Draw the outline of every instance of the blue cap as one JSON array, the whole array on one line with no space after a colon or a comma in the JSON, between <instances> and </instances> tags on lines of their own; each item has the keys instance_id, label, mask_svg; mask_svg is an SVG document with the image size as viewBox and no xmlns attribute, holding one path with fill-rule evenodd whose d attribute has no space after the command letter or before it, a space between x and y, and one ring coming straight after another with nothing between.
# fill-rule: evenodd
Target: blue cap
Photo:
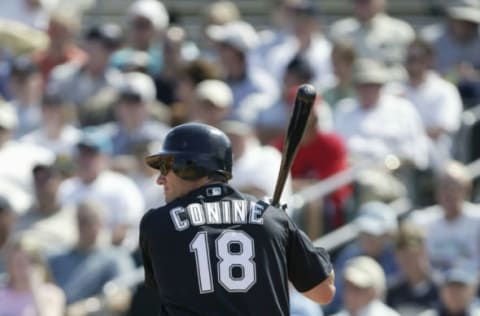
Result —
<instances>
[{"instance_id":1,"label":"blue cap","mask_svg":"<svg viewBox=\"0 0 480 316\"><path fill-rule=\"evenodd\" d=\"M97 128L86 128L82 131L82 135L80 139L77 144L78 147L86 147L94 150L100 153L107 154L111 154L113 151L113 145L111 140L109 136L103 131Z\"/></svg>"}]
</instances>

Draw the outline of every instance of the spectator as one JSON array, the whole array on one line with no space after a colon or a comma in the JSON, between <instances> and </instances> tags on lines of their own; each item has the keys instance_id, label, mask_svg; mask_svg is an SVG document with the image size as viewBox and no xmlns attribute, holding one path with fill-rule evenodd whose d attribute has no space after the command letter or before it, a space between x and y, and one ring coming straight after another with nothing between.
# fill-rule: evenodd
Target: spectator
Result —
<instances>
[{"instance_id":1,"label":"spectator","mask_svg":"<svg viewBox=\"0 0 480 316\"><path fill-rule=\"evenodd\" d=\"M75 246L70 250L58 254L50 258L51 269L54 278L57 283L64 291L66 295L67 303L70 304L102 293L104 285L109 281L118 277L125 275L133 270L133 262L130 256L123 249L106 246L101 244L101 235L106 232L105 225L106 216L104 206L92 200L85 200L77 205L76 215L78 230L78 239Z\"/></svg>"},{"instance_id":2,"label":"spectator","mask_svg":"<svg viewBox=\"0 0 480 316\"><path fill-rule=\"evenodd\" d=\"M402 280L387 290L387 304L396 310L403 316L417 316L423 311L434 306L438 300L437 287L432 279L428 257L423 232L417 227L409 223L404 223L400 226L394 241L395 247L395 257L403 276Z\"/></svg>"},{"instance_id":3,"label":"spectator","mask_svg":"<svg viewBox=\"0 0 480 316\"><path fill-rule=\"evenodd\" d=\"M415 211L409 218L415 223L425 230L428 254L435 281L448 270L458 266L473 270L480 268L480 211L476 205L467 202L472 185L469 172L460 162L448 161L439 171L434 180L436 187L436 200L438 204L428 209Z\"/></svg>"},{"instance_id":4,"label":"spectator","mask_svg":"<svg viewBox=\"0 0 480 316\"><path fill-rule=\"evenodd\" d=\"M12 207L6 197L0 195L0 284L2 283L6 269L6 246L10 239L13 229L15 217Z\"/></svg>"},{"instance_id":5,"label":"spectator","mask_svg":"<svg viewBox=\"0 0 480 316\"><path fill-rule=\"evenodd\" d=\"M321 131L318 127L318 121L321 120L320 108L326 106L317 100L307 122L304 134L291 170L292 174L294 190L299 190L319 180L325 179L347 169L348 166L346 149L343 142L337 134ZM346 219L345 214L348 200L351 194L351 186L345 185L324 197L319 201L314 201L309 205L305 220L307 226L306 230L311 238L317 238L324 232L332 230L338 227L344 223ZM284 145L284 141L283 136L274 140L274 146L281 151ZM293 105L293 100L288 103ZM296 91L296 89L291 89L291 91Z\"/></svg>"},{"instance_id":6,"label":"spectator","mask_svg":"<svg viewBox=\"0 0 480 316\"><path fill-rule=\"evenodd\" d=\"M400 276L400 272L395 259L392 238L397 230L396 212L388 205L377 201L371 201L361 205L358 211L358 215L354 223L360 233L356 241L340 251L334 263L334 267L336 271L343 271L349 260L358 256L367 256L376 260L380 265L385 274L386 282L385 289L398 282ZM337 312L341 305L341 301L344 296L344 284L342 278L337 278L336 283L337 291L333 302L327 307L329 311Z\"/></svg>"},{"instance_id":7,"label":"spectator","mask_svg":"<svg viewBox=\"0 0 480 316\"><path fill-rule=\"evenodd\" d=\"M446 10L446 18L444 23L427 27L423 32L423 36L430 42L431 42L436 53L435 69L452 81L459 87L463 100L467 107L475 105L480 101L480 55L477 53L480 49L480 33L479 29L480 21L480 1L476 0L456 0L448 3Z\"/></svg>"},{"instance_id":8,"label":"spectator","mask_svg":"<svg viewBox=\"0 0 480 316\"><path fill-rule=\"evenodd\" d=\"M135 72L125 74L123 83L118 89L118 93L119 97L114 109L115 121L104 125L100 128L111 138L113 147L112 155L115 157L130 154L136 143L145 139L149 139L153 141L162 142L165 135L168 129L167 125L158 121L153 118L153 110L156 91L155 86L151 78L146 74Z\"/></svg>"},{"instance_id":9,"label":"spectator","mask_svg":"<svg viewBox=\"0 0 480 316\"><path fill-rule=\"evenodd\" d=\"M120 45L122 36L122 32L119 26L115 24L104 24L97 26L93 26L89 28L84 36L85 42L85 48L88 58L84 63L78 63L70 62L55 68L52 73L49 83L49 88L55 89L61 94L61 98L72 103L76 106L79 118L79 122L82 126L99 124L105 122L111 118L111 106L115 97L115 88L119 86L122 82L123 78L119 71L108 67L109 59L111 55Z\"/></svg>"},{"instance_id":10,"label":"spectator","mask_svg":"<svg viewBox=\"0 0 480 316\"><path fill-rule=\"evenodd\" d=\"M127 30L129 30L127 47L120 50L111 57L111 64L119 69L123 69L125 64L131 59L132 55L137 51L141 51L145 52L149 55L147 70L148 74L154 77L158 76L162 71L164 64L164 59L162 49L162 40L163 34L167 28L169 23L169 16L162 2L155 0L139 0L132 3L128 8L126 14Z\"/></svg>"},{"instance_id":11,"label":"spectator","mask_svg":"<svg viewBox=\"0 0 480 316\"><path fill-rule=\"evenodd\" d=\"M420 39L416 39L408 46L406 60L406 67L408 74L408 81L403 85L405 96L417 108L427 133L434 145L433 160L440 155L440 159L446 159L451 157L451 152L452 138L460 127L461 114L463 106L460 95L456 87L449 82L443 79L434 71L430 69L435 53L432 47L426 42Z\"/></svg>"},{"instance_id":12,"label":"spectator","mask_svg":"<svg viewBox=\"0 0 480 316\"><path fill-rule=\"evenodd\" d=\"M59 199L62 206L72 205L89 198L100 201L106 208L106 225L112 237L111 243L115 245L122 245L133 250L137 244L137 235L136 230L144 210L144 203L141 194L133 181L122 174L109 170L109 158L112 151L112 144L109 138L97 129L87 129L83 134L77 146L77 152L75 158L77 168L76 175L62 182L59 189Z\"/></svg>"},{"instance_id":13,"label":"spectator","mask_svg":"<svg viewBox=\"0 0 480 316\"><path fill-rule=\"evenodd\" d=\"M260 112L255 122L258 136L261 142L265 144L271 143L275 139L283 135L285 128L288 124L296 92L299 86L307 83L311 84L314 78L314 70L304 57L300 56L295 56L288 64L283 75L281 90L281 95L266 109ZM319 106L314 108L318 113L316 122L319 129L323 130L327 130L331 129L332 121L332 115L329 106Z\"/></svg>"},{"instance_id":14,"label":"spectator","mask_svg":"<svg viewBox=\"0 0 480 316\"><path fill-rule=\"evenodd\" d=\"M14 20L40 30L46 30L49 20L49 11L53 8L47 4L53 1L39 0L5 0L0 2L0 18Z\"/></svg>"},{"instance_id":15,"label":"spectator","mask_svg":"<svg viewBox=\"0 0 480 316\"><path fill-rule=\"evenodd\" d=\"M343 295L344 309L333 316L354 316L358 315L379 316L400 316L400 314L390 308L382 302L386 288L385 274L381 267L376 261L369 257L364 256L361 256L350 259L346 264L342 273L345 284L345 290Z\"/></svg>"},{"instance_id":16,"label":"spectator","mask_svg":"<svg viewBox=\"0 0 480 316\"><path fill-rule=\"evenodd\" d=\"M241 20L241 12L237 5L234 1L218 0L210 3L206 6L203 13L201 25L202 26L201 33L196 37L201 39L199 44L202 50L202 58L209 60L214 59L215 55L213 47L215 44L209 36L207 32L209 26L222 26L232 22L239 21Z\"/></svg>"},{"instance_id":17,"label":"spectator","mask_svg":"<svg viewBox=\"0 0 480 316\"><path fill-rule=\"evenodd\" d=\"M44 315L59 316L64 315L65 307L65 296L63 291L52 282L47 264L42 256L35 248L20 240L11 244L7 252L7 261L8 281L5 287L0 287L0 313L3 315Z\"/></svg>"},{"instance_id":18,"label":"spectator","mask_svg":"<svg viewBox=\"0 0 480 316\"><path fill-rule=\"evenodd\" d=\"M48 81L51 72L53 68L59 65L72 62L80 64L84 63L87 58L85 52L75 44L75 39L80 27L80 18L76 12L68 9L57 9L52 12L47 30L50 41L47 49L34 53L32 58L39 66L44 82Z\"/></svg>"},{"instance_id":19,"label":"spectator","mask_svg":"<svg viewBox=\"0 0 480 316\"><path fill-rule=\"evenodd\" d=\"M296 0L279 0L274 3L272 8L270 11L270 23L271 25L263 29L258 31L259 39L259 43L253 52L251 57L253 66L258 67L264 67L268 61L268 56L277 46L282 44L291 37L290 23L293 12L290 7L295 5Z\"/></svg>"},{"instance_id":20,"label":"spectator","mask_svg":"<svg viewBox=\"0 0 480 316\"><path fill-rule=\"evenodd\" d=\"M216 48L225 79L225 81L231 88L233 95L233 110L231 118L239 119L251 123L259 112L269 106L278 95L278 89L276 84L272 77L260 69L249 66L249 54L258 42L258 36L254 28L248 23L241 21L235 21L222 26L211 26L207 28L207 35L217 44ZM246 101L249 96L265 96L265 102L258 103Z\"/></svg>"},{"instance_id":21,"label":"spectator","mask_svg":"<svg viewBox=\"0 0 480 316\"><path fill-rule=\"evenodd\" d=\"M81 132L75 125L76 112L73 105L62 99L59 92L54 89L47 89L44 94L41 104L41 116L42 124L40 127L25 135L19 141L29 143L49 149L58 156L66 157L70 158L73 157L76 144L80 138Z\"/></svg>"},{"instance_id":22,"label":"spectator","mask_svg":"<svg viewBox=\"0 0 480 316\"><path fill-rule=\"evenodd\" d=\"M159 101L170 106L175 100L175 85L178 79L178 73L186 63L198 57L199 53L197 46L191 41L187 40L187 34L184 28L177 25L176 26L172 26L167 29L163 46L164 65L160 74L154 78L157 91L156 96Z\"/></svg>"},{"instance_id":23,"label":"spectator","mask_svg":"<svg viewBox=\"0 0 480 316\"><path fill-rule=\"evenodd\" d=\"M385 9L387 0L353 0L354 16L346 18L336 22L331 26L330 37L334 42L341 40L348 39L352 41L359 58L366 58L376 60L385 64L387 68L388 76L393 79L397 80L405 78L405 72L402 66L407 45L414 39L414 31L410 25L403 21L385 14Z\"/></svg>"},{"instance_id":24,"label":"spectator","mask_svg":"<svg viewBox=\"0 0 480 316\"><path fill-rule=\"evenodd\" d=\"M179 71L175 89L175 95L177 102L171 105L171 125L175 126L189 121L191 113L196 103L196 86L201 82L205 80L219 79L220 75L216 65L216 64L203 59L196 59L184 65Z\"/></svg>"},{"instance_id":25,"label":"spectator","mask_svg":"<svg viewBox=\"0 0 480 316\"><path fill-rule=\"evenodd\" d=\"M273 197L277 177L281 161L281 154L274 147L267 145L261 145L253 129L246 124L239 121L224 121L220 123L219 128L230 138L234 160L232 170L233 177L229 182L232 186L240 191L248 193L260 198L269 197ZM282 196L282 200L288 202L292 192L291 181L290 176L287 180Z\"/></svg>"},{"instance_id":26,"label":"spectator","mask_svg":"<svg viewBox=\"0 0 480 316\"><path fill-rule=\"evenodd\" d=\"M306 0L299 0L297 1L291 1L286 4L286 7L289 12L289 27L290 35L286 37L282 43L270 50L265 57L264 64L264 68L275 78L281 79L285 71L287 64L297 55L303 57L313 70L313 76L312 80L318 88L323 89L333 84L334 79L331 64L331 44L320 31L318 24L318 11L314 1Z\"/></svg>"},{"instance_id":27,"label":"spectator","mask_svg":"<svg viewBox=\"0 0 480 316\"><path fill-rule=\"evenodd\" d=\"M201 82L197 85L195 93L196 97L196 103L192 110L191 117L192 121L197 121L214 126L218 126L222 120L225 120L230 114L232 110L233 100L232 92L229 86L222 81L218 80L206 80Z\"/></svg>"},{"instance_id":28,"label":"spectator","mask_svg":"<svg viewBox=\"0 0 480 316\"><path fill-rule=\"evenodd\" d=\"M61 161L58 160L50 164L39 164L34 167L33 171L35 198L33 206L24 214L18 218L15 227L16 234L22 234L23 238L45 255L69 248L73 245L77 238L76 226L74 220L74 210L70 207L63 207L59 204L58 195L58 189L64 177L62 173L62 168Z\"/></svg>"},{"instance_id":29,"label":"spectator","mask_svg":"<svg viewBox=\"0 0 480 316\"><path fill-rule=\"evenodd\" d=\"M455 268L446 272L440 286L440 302L436 307L430 310L423 312L418 316L449 316L464 315L471 316L478 315L480 312L475 296L478 282L478 270L473 270Z\"/></svg>"},{"instance_id":30,"label":"spectator","mask_svg":"<svg viewBox=\"0 0 480 316\"><path fill-rule=\"evenodd\" d=\"M42 93L43 83L42 79L37 67L27 56L14 58L11 66L9 86L12 97L9 103L14 107L17 114L18 122L15 132L15 138L18 139L22 136L32 131L41 125L41 111L40 106Z\"/></svg>"},{"instance_id":31,"label":"spectator","mask_svg":"<svg viewBox=\"0 0 480 316\"><path fill-rule=\"evenodd\" d=\"M339 101L346 98L353 98L355 93L353 82L352 73L356 57L356 52L352 42L346 40L341 40L334 43L333 46L331 55L333 70L336 80L335 84L321 93L325 101L329 104L332 109L334 109Z\"/></svg>"},{"instance_id":32,"label":"spectator","mask_svg":"<svg viewBox=\"0 0 480 316\"><path fill-rule=\"evenodd\" d=\"M15 111L8 103L3 103L0 99L0 186L3 193L8 192L7 196L15 212L21 213L25 212L31 205L33 196L31 191L32 183L32 176L31 171L34 165L51 161L54 159L54 154L47 149L37 146L16 141L12 137L17 124L17 119Z\"/></svg>"},{"instance_id":33,"label":"spectator","mask_svg":"<svg viewBox=\"0 0 480 316\"><path fill-rule=\"evenodd\" d=\"M361 59L356 61L353 75L356 92L356 97L352 99L345 99L337 104L334 115L334 130L340 134L345 141L350 155L356 162L364 160L382 160L389 154L395 155L408 164L412 164L417 168L423 169L428 166L428 140L418 113L412 104L407 100L382 92L382 88L388 80L389 76L382 65L373 60Z\"/></svg>"}]
</instances>

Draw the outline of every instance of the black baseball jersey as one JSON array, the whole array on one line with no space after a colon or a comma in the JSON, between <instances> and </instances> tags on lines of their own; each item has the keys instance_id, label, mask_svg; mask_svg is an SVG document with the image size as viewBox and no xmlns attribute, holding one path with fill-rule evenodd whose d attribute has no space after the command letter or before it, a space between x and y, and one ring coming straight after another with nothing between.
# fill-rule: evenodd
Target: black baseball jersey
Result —
<instances>
[{"instance_id":1,"label":"black baseball jersey","mask_svg":"<svg viewBox=\"0 0 480 316\"><path fill-rule=\"evenodd\" d=\"M328 253L324 249L314 247L304 233L300 231L283 211L264 202L238 192L226 184L215 183L196 189L183 198L177 199L163 207L148 211L142 219L140 227L140 243L144 264L146 284L157 289L162 307L162 315L184 316L189 315L221 316L272 315L289 315L288 280L301 292L309 290L327 278L332 269Z\"/></svg>"}]
</instances>

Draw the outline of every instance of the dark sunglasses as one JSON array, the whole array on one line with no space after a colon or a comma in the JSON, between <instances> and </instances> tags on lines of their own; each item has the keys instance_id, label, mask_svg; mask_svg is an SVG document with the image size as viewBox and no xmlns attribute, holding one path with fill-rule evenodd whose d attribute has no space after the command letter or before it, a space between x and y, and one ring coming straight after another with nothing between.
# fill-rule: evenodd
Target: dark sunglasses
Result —
<instances>
[{"instance_id":1,"label":"dark sunglasses","mask_svg":"<svg viewBox=\"0 0 480 316\"><path fill-rule=\"evenodd\" d=\"M160 157L157 163L157 168L160 172L162 176L166 176L173 168L174 164L174 158L175 157L171 156Z\"/></svg>"}]
</instances>

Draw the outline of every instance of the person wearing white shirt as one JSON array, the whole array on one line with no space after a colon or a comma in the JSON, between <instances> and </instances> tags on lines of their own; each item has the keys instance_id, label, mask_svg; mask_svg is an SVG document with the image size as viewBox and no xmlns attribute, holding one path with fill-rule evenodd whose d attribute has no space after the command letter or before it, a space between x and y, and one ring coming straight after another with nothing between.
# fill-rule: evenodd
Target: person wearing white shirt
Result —
<instances>
[{"instance_id":1,"label":"person wearing white shirt","mask_svg":"<svg viewBox=\"0 0 480 316\"><path fill-rule=\"evenodd\" d=\"M314 3L308 0L296 1L289 4L288 8L290 15L290 32L283 41L268 52L264 58L264 65L259 65L264 67L280 84L288 64L296 55L302 56L310 65L314 73L313 81L315 85L322 89L330 87L334 84L334 77L331 62L331 54L332 46L330 42L323 33L319 31L317 19L318 13Z\"/></svg>"},{"instance_id":2,"label":"person wearing white shirt","mask_svg":"<svg viewBox=\"0 0 480 316\"><path fill-rule=\"evenodd\" d=\"M47 148L53 152L58 156L73 157L75 147L81 135L81 131L72 123L74 114L73 104L64 101L58 93L49 89L44 94L41 106L42 123L41 127L23 136L20 141L33 144Z\"/></svg>"},{"instance_id":3,"label":"person wearing white shirt","mask_svg":"<svg viewBox=\"0 0 480 316\"><path fill-rule=\"evenodd\" d=\"M353 0L354 16L345 18L334 23L331 27L329 35L332 41L337 41L341 39L348 39L353 41L357 53L360 58L371 58L383 62L387 67L391 77L396 80L403 79L406 75L402 65L406 47L410 41L414 39L414 30L408 23L399 19L390 16L385 13L386 0Z\"/></svg>"},{"instance_id":4,"label":"person wearing white shirt","mask_svg":"<svg viewBox=\"0 0 480 316\"><path fill-rule=\"evenodd\" d=\"M357 97L340 101L335 109L334 118L334 129L345 141L351 156L356 160L382 160L390 154L396 155L401 160L411 163L419 169L425 169L428 165L428 139L418 113L412 104L403 98L391 95L382 91L382 87L388 80L388 75L381 64L373 60L361 59L355 63L353 74Z\"/></svg>"},{"instance_id":5,"label":"person wearing white shirt","mask_svg":"<svg viewBox=\"0 0 480 316\"><path fill-rule=\"evenodd\" d=\"M434 146L432 156L444 159L451 157L452 136L458 131L461 121L461 115L463 107L461 96L457 88L451 83L441 77L434 71L430 69L435 53L432 46L425 41L420 39L416 39L408 46L405 64L408 75L408 80L402 84L402 93L417 109L427 132Z\"/></svg>"},{"instance_id":6,"label":"person wearing white shirt","mask_svg":"<svg viewBox=\"0 0 480 316\"><path fill-rule=\"evenodd\" d=\"M121 245L131 249L136 248L137 230L140 218L144 211L144 202L141 194L135 183L130 179L119 173L108 170L108 156L112 149L110 138L98 131L86 130L82 136L77 146L76 162L78 167L76 176L65 180L59 187L59 200L62 205L72 205L88 198L94 199L104 204L107 209L107 216L106 223L112 235L112 244Z\"/></svg>"},{"instance_id":7,"label":"person wearing white shirt","mask_svg":"<svg viewBox=\"0 0 480 316\"><path fill-rule=\"evenodd\" d=\"M39 146L19 142L13 139L13 135L18 122L18 120L14 109L10 104L0 101L0 191L7 196L15 212L20 214L25 212L31 205L33 201L33 179L31 171L36 164L52 162L55 158L52 152Z\"/></svg>"},{"instance_id":8,"label":"person wearing white shirt","mask_svg":"<svg viewBox=\"0 0 480 316\"><path fill-rule=\"evenodd\" d=\"M479 271L480 265L480 206L466 202L472 183L468 171L461 163L449 160L441 170L436 179L436 195L438 204L426 210L420 210L413 212L408 219L425 231L427 252L429 256L429 260L434 272L433 276L437 279L446 271L459 266Z\"/></svg>"}]
</instances>

